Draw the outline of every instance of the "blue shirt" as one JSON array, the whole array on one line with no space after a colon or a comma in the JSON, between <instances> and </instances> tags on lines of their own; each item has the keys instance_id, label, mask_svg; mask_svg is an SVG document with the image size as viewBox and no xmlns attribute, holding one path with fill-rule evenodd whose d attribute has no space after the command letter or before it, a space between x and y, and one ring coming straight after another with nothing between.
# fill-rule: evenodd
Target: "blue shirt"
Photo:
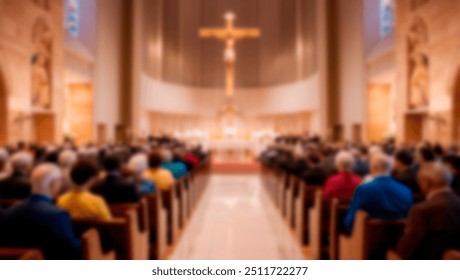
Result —
<instances>
[{"instance_id":1,"label":"blue shirt","mask_svg":"<svg viewBox=\"0 0 460 280\"><path fill-rule=\"evenodd\" d=\"M51 198L43 195L34 194L29 197L19 204L11 207L4 212L5 237L2 241L6 246L15 247L32 247L41 249L46 259L56 260L61 259L81 259L81 244L79 240L75 235L69 214L64 210L54 205Z\"/></svg>"},{"instance_id":2,"label":"blue shirt","mask_svg":"<svg viewBox=\"0 0 460 280\"><path fill-rule=\"evenodd\" d=\"M145 179L141 179L139 187L139 193L143 195L152 194L156 192L156 187L154 183L149 180Z\"/></svg>"},{"instance_id":3,"label":"blue shirt","mask_svg":"<svg viewBox=\"0 0 460 280\"><path fill-rule=\"evenodd\" d=\"M366 211L371 218L386 219L401 219L406 217L413 203L413 198L411 190L404 185L398 182L389 176L382 176L376 178L370 182L362 185L357 188L355 192L354 197L349 210L345 218L345 226L348 231L351 231L353 226L355 215L357 211L362 210Z\"/></svg>"},{"instance_id":4,"label":"blue shirt","mask_svg":"<svg viewBox=\"0 0 460 280\"><path fill-rule=\"evenodd\" d=\"M175 179L177 180L181 178L187 174L187 168L185 164L185 163L178 161L174 162L166 162L162 164L162 167L170 171Z\"/></svg>"}]
</instances>

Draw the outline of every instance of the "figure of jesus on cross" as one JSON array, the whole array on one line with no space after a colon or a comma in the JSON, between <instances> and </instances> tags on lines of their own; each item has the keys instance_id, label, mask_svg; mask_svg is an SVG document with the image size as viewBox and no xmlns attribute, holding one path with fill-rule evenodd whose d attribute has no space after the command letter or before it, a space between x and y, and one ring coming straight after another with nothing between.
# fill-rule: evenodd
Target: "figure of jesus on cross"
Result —
<instances>
[{"instance_id":1,"label":"figure of jesus on cross","mask_svg":"<svg viewBox=\"0 0 460 280\"><path fill-rule=\"evenodd\" d=\"M203 38L214 38L225 42L226 46L224 53L224 60L226 68L226 93L228 97L232 97L234 94L234 71L236 59L235 44L237 40L248 38L260 38L260 30L256 28L235 28L234 23L236 17L234 13L230 12L225 14L224 18L226 21L226 28L206 28L200 29L199 35Z\"/></svg>"}]
</instances>

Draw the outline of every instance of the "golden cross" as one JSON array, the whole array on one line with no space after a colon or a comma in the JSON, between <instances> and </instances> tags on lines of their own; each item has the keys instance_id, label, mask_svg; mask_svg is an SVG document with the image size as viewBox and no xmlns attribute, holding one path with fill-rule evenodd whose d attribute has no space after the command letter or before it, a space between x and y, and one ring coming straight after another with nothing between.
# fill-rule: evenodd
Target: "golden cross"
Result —
<instances>
[{"instance_id":1,"label":"golden cross","mask_svg":"<svg viewBox=\"0 0 460 280\"><path fill-rule=\"evenodd\" d=\"M224 60L226 67L226 90L227 96L232 97L234 94L234 67L236 59L235 44L237 40L248 38L260 38L260 29L254 28L235 28L234 23L236 17L234 13L228 11L224 16L226 23L226 28L202 28L199 33L200 37L205 38L212 38L220 40L225 42L226 46L224 53Z\"/></svg>"}]
</instances>

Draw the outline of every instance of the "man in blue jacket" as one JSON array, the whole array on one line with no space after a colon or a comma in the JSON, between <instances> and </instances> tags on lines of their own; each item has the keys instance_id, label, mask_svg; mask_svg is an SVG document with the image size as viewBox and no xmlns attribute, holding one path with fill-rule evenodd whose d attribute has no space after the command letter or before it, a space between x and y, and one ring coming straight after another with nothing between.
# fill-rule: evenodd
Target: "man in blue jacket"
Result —
<instances>
[{"instance_id":1,"label":"man in blue jacket","mask_svg":"<svg viewBox=\"0 0 460 280\"><path fill-rule=\"evenodd\" d=\"M406 186L396 181L390 176L391 168L391 162L389 157L382 153L372 155L370 169L374 179L370 182L362 185L357 188L355 192L354 197L349 210L345 218L345 226L349 233L352 229L356 212L364 209L371 218L386 219L401 219L406 217L413 203L412 191Z\"/></svg>"},{"instance_id":2,"label":"man in blue jacket","mask_svg":"<svg viewBox=\"0 0 460 280\"><path fill-rule=\"evenodd\" d=\"M29 247L41 249L46 259L56 260L57 259L81 259L81 245L79 240L74 234L69 214L64 210L57 207L53 204L53 198L59 193L61 186L61 173L57 166L50 164L41 164L32 172L32 194L21 203L12 207L5 211L3 224L4 228L4 236L2 242L5 245L11 247Z\"/></svg>"}]
</instances>

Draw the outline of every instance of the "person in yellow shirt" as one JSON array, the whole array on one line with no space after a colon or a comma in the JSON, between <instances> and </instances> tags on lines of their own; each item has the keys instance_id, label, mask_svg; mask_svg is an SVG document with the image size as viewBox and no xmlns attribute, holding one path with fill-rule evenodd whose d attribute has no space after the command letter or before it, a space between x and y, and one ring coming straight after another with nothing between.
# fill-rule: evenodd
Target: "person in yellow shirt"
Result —
<instances>
[{"instance_id":1,"label":"person in yellow shirt","mask_svg":"<svg viewBox=\"0 0 460 280\"><path fill-rule=\"evenodd\" d=\"M108 220L112 218L110 211L107 204L103 198L94 194L89 191L92 185L97 181L99 172L96 164L91 161L85 160L80 160L70 169L70 177L73 184L70 190L59 198L57 202L58 206L68 211L72 218L87 219Z\"/></svg>"},{"instance_id":2,"label":"person in yellow shirt","mask_svg":"<svg viewBox=\"0 0 460 280\"><path fill-rule=\"evenodd\" d=\"M161 151L154 151L149 154L148 159L149 169L145 173L145 177L149 180L155 183L155 184L160 191L166 191L171 189L175 182L175 180L171 172L167 169L160 167L163 162Z\"/></svg>"}]
</instances>

